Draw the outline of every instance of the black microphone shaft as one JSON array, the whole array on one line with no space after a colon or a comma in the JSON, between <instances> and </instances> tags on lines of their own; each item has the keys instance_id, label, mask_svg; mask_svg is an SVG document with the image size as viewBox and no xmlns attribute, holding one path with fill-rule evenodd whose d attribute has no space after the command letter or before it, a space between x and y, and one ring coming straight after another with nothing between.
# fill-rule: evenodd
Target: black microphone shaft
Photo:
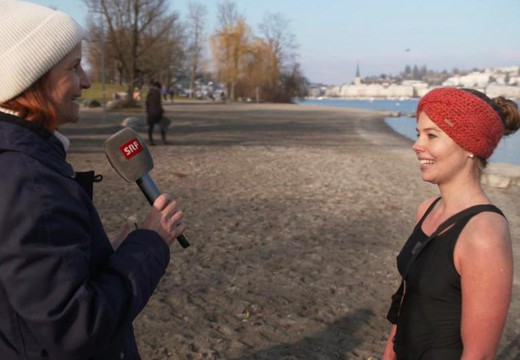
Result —
<instances>
[{"instance_id":1,"label":"black microphone shaft","mask_svg":"<svg viewBox=\"0 0 520 360\"><path fill-rule=\"evenodd\" d=\"M154 202L161 193L153 180L149 174L146 174L139 178L136 182L150 204L152 206ZM189 247L190 245L186 237L182 234L177 237L178 241L183 248Z\"/></svg>"},{"instance_id":2,"label":"black microphone shaft","mask_svg":"<svg viewBox=\"0 0 520 360\"><path fill-rule=\"evenodd\" d=\"M152 206L154 202L160 194L160 191L151 177L148 173L147 173L137 180L136 182L148 201Z\"/></svg>"}]
</instances>

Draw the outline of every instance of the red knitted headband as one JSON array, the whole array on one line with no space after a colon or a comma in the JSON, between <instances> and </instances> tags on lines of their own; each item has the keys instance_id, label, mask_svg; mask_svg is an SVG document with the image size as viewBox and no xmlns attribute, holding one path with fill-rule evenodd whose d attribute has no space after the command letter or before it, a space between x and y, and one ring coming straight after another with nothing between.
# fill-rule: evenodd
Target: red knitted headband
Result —
<instances>
[{"instance_id":1,"label":"red knitted headband","mask_svg":"<svg viewBox=\"0 0 520 360\"><path fill-rule=\"evenodd\" d=\"M427 93L420 101L417 108L417 120L421 112L425 112L428 117L442 130L459 145L479 158L486 159L490 157L502 136L504 129L503 123L498 113L492 107L490 103L471 93L463 90L452 88L437 88Z\"/></svg>"}]
</instances>

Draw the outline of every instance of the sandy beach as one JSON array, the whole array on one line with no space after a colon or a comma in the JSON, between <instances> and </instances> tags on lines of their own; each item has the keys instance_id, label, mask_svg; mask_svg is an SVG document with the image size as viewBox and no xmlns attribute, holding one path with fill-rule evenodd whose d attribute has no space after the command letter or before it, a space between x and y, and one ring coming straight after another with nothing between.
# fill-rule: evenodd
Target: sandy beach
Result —
<instances>
[{"instance_id":1,"label":"sandy beach","mask_svg":"<svg viewBox=\"0 0 520 360\"><path fill-rule=\"evenodd\" d=\"M165 107L173 122L169 132L169 144L152 147L155 165L152 175L161 190L173 194L184 211L191 247L184 250L176 243L172 248L172 258L166 274L148 305L134 323L142 359L196 359L277 360L380 359L391 326L385 318L391 295L400 283L394 259L413 227L417 204L426 198L437 194L437 188L421 180L417 161L411 149L411 141L393 132L383 121L383 113L363 110L292 105L236 104L172 104ZM127 184L111 169L103 151L103 141L121 128L121 121L128 116L144 117L144 113L102 112L98 110L83 110L81 122L62 129L72 142L68 158L77 171L93 170L103 175L103 181L95 185L94 200L109 234L116 234L125 221L142 221L149 205L135 184ZM508 217L512 231L516 262L514 296L498 359L520 359L520 187L496 188L486 185L487 193ZM146 138L146 127L139 132Z\"/></svg>"}]
</instances>

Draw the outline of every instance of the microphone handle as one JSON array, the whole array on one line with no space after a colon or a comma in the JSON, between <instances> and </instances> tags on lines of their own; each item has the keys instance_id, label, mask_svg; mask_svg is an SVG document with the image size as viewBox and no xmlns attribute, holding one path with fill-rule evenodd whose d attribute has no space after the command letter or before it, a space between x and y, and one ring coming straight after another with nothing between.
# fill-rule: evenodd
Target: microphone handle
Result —
<instances>
[{"instance_id":1,"label":"microphone handle","mask_svg":"<svg viewBox=\"0 0 520 360\"><path fill-rule=\"evenodd\" d=\"M140 189L143 193L150 204L152 206L154 202L157 198L161 194L160 191L151 177L148 173L147 173L137 180L136 182Z\"/></svg>"},{"instance_id":2,"label":"microphone handle","mask_svg":"<svg viewBox=\"0 0 520 360\"><path fill-rule=\"evenodd\" d=\"M161 194L160 191L153 180L149 174L146 174L139 178L136 182L150 204L152 206L156 198ZM184 234L182 234L177 237L177 239L180 245L184 248L191 246Z\"/></svg>"}]
</instances>

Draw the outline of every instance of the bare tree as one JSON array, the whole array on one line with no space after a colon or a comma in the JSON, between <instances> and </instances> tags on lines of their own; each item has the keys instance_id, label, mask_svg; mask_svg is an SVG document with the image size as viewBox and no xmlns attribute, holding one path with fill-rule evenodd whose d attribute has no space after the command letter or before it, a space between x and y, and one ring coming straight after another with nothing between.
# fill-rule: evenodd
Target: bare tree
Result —
<instances>
[{"instance_id":1,"label":"bare tree","mask_svg":"<svg viewBox=\"0 0 520 360\"><path fill-rule=\"evenodd\" d=\"M203 4L196 2L189 3L189 8L187 28L187 36L188 40L187 49L187 58L190 80L190 97L193 96L195 89L195 79L200 70L203 52L204 32L205 17L207 13L207 9Z\"/></svg>"},{"instance_id":2,"label":"bare tree","mask_svg":"<svg viewBox=\"0 0 520 360\"><path fill-rule=\"evenodd\" d=\"M176 15L168 12L167 0L84 0L91 13L100 14L106 23L107 35L107 48L110 47L114 57L121 66L121 71L127 86L128 99L132 105L134 102L133 93L141 72L142 58L150 51L153 46L169 32L177 18Z\"/></svg>"},{"instance_id":3,"label":"bare tree","mask_svg":"<svg viewBox=\"0 0 520 360\"><path fill-rule=\"evenodd\" d=\"M296 42L295 35L291 32L289 27L290 21L281 14L279 13L265 13L263 21L259 26L259 31L261 36L265 39L269 46L272 54L273 60L280 69L285 65L293 60L295 55L294 51L298 46Z\"/></svg>"},{"instance_id":4,"label":"bare tree","mask_svg":"<svg viewBox=\"0 0 520 360\"><path fill-rule=\"evenodd\" d=\"M294 69L299 69L295 60L296 56L295 50L298 46L294 35L290 30L289 26L290 22L281 13L266 13L262 22L259 26L259 31L267 45L266 63L267 69L266 75L268 82L266 91L274 98L278 96L279 92L286 88L285 86L281 87L280 79L286 79L293 78L294 74L300 74L299 70L295 72Z\"/></svg>"},{"instance_id":5,"label":"bare tree","mask_svg":"<svg viewBox=\"0 0 520 360\"><path fill-rule=\"evenodd\" d=\"M235 2L227 1L218 5L218 12L219 26L215 33L211 38L211 46L217 69L217 78L225 82L230 99L235 99L235 87L240 76L243 72L248 53L251 35L251 31L243 16L238 13Z\"/></svg>"},{"instance_id":6,"label":"bare tree","mask_svg":"<svg viewBox=\"0 0 520 360\"><path fill-rule=\"evenodd\" d=\"M266 94L263 90L268 89L268 59L270 51L266 42L263 39L257 38L252 41L249 49L244 70L245 74L237 84L237 93L246 98L254 98L258 101L266 99Z\"/></svg>"},{"instance_id":7,"label":"bare tree","mask_svg":"<svg viewBox=\"0 0 520 360\"><path fill-rule=\"evenodd\" d=\"M175 77L184 72L185 54L184 50L186 39L184 26L178 19L177 14L174 14L175 19L167 32L151 45L149 49L141 58L139 62L139 68L143 77L154 79L159 81L167 87L169 87Z\"/></svg>"}]
</instances>

